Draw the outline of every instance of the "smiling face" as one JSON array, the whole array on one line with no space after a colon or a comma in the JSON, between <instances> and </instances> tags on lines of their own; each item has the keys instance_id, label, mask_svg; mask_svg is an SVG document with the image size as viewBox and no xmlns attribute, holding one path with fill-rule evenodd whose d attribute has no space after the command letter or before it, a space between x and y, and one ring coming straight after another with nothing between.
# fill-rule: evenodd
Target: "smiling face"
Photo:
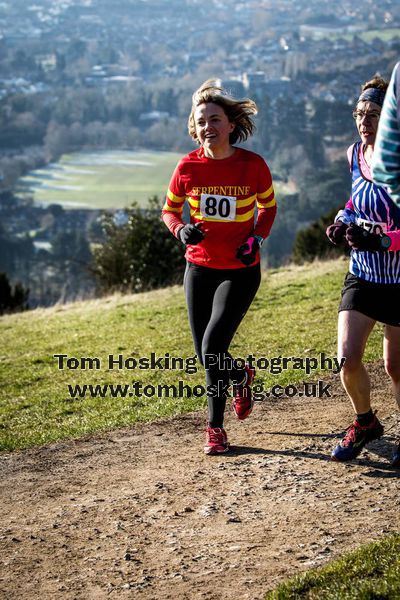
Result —
<instances>
[{"instance_id":1,"label":"smiling face","mask_svg":"<svg viewBox=\"0 0 400 600\"><path fill-rule=\"evenodd\" d=\"M374 145L376 137L381 109L379 105L369 101L363 101L358 103L356 109L353 114L355 118L358 131L362 142L366 145Z\"/></svg>"},{"instance_id":2,"label":"smiling face","mask_svg":"<svg viewBox=\"0 0 400 600\"><path fill-rule=\"evenodd\" d=\"M195 109L194 118L196 135L199 142L204 149L206 154L212 156L217 154L221 155L225 153L229 153L231 148L229 137L235 128L235 124L230 122L223 108L217 104L210 102L201 104Z\"/></svg>"}]
</instances>

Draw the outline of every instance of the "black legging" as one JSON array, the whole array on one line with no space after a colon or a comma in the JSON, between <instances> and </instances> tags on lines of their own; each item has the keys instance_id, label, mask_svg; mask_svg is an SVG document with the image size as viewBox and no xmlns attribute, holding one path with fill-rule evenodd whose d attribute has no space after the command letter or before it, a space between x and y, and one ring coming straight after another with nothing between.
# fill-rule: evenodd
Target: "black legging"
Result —
<instances>
[{"instance_id":1,"label":"black legging","mask_svg":"<svg viewBox=\"0 0 400 600\"><path fill-rule=\"evenodd\" d=\"M213 269L193 264L188 262L185 273L184 284L190 324L196 353L203 366L206 355L213 355L223 361L224 357L232 358L228 352L231 341L239 325L247 311L259 287L261 278L260 265L239 269ZM206 386L224 386L231 381L241 382L245 375L244 370L229 370L220 368L220 363L206 367ZM207 393L210 427L222 427L227 394L219 394Z\"/></svg>"}]
</instances>

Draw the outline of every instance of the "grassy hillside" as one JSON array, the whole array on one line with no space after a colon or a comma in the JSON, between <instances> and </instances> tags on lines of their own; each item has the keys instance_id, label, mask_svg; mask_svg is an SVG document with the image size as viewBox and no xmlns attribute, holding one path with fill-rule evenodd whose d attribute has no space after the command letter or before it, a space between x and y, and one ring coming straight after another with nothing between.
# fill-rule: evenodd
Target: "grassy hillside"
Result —
<instances>
[{"instance_id":1,"label":"grassy hillside","mask_svg":"<svg viewBox=\"0 0 400 600\"><path fill-rule=\"evenodd\" d=\"M184 369L152 368L147 369L109 368L108 357L128 359L150 358L152 352L158 357L181 357L185 359L194 356L182 288L178 286L145 294L126 296L117 295L98 300L57 306L0 318L0 334L2 341L0 368L0 446L4 451L22 448L176 414L205 406L205 396L191 398L141 397L131 390L126 398L114 397L109 393L102 397L71 398L67 384L129 385L135 380L144 385L177 385L180 380L192 387L204 384L204 371L197 362L197 373L187 374ZM304 267L288 267L266 273L256 299L235 337L231 347L233 355L244 358L251 352L256 358L291 357L318 359L321 353L336 357L336 325L339 294L347 261L310 264ZM308 374L301 368L294 369L291 362L288 369L272 374L270 367L258 370L256 382L266 387L317 379L318 371L312 370ZM368 345L366 359L371 360L381 356L381 328L377 327ZM70 368L61 369L56 354L77 358L69 364ZM88 361L80 362L81 357L99 359L90 365Z\"/></svg>"}]
</instances>

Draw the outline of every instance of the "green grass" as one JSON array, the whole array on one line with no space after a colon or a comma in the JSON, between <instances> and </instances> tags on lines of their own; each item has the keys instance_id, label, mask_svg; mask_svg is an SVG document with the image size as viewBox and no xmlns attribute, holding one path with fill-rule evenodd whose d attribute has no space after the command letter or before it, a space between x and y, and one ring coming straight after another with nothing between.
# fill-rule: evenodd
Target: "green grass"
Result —
<instances>
[{"instance_id":1,"label":"green grass","mask_svg":"<svg viewBox=\"0 0 400 600\"><path fill-rule=\"evenodd\" d=\"M371 42L376 38L380 39L385 42L394 39L392 38L400 37L400 28L390 28L392 29L377 30L365 31L359 36L366 42Z\"/></svg>"},{"instance_id":2,"label":"green grass","mask_svg":"<svg viewBox=\"0 0 400 600\"><path fill-rule=\"evenodd\" d=\"M393 600L400 597L400 534L393 534L379 541L370 543L321 568L311 570L288 580L266 595L265 600L388 600Z\"/></svg>"},{"instance_id":3,"label":"green grass","mask_svg":"<svg viewBox=\"0 0 400 600\"><path fill-rule=\"evenodd\" d=\"M388 28L390 29L376 30L370 30L353 33L349 33L345 34L338 33L324 32L322 28L318 36L318 39L328 39L332 40L343 39L349 41L353 40L355 36L361 38L364 42L369 43L377 38L385 42L389 41L397 37L400 37L400 28Z\"/></svg>"},{"instance_id":4,"label":"green grass","mask_svg":"<svg viewBox=\"0 0 400 600\"><path fill-rule=\"evenodd\" d=\"M17 187L18 195L32 195L35 201L47 203L58 203L69 207L118 208L129 206L134 200L144 207L150 196L156 195L164 197L173 171L181 155L173 152L147 152L110 151L106 152L80 152L63 156L59 162L37 170L21 178Z\"/></svg>"},{"instance_id":5,"label":"green grass","mask_svg":"<svg viewBox=\"0 0 400 600\"><path fill-rule=\"evenodd\" d=\"M124 358L150 357L152 351L159 357L192 357L194 353L182 288L177 286L149 293L127 296L117 295L102 299L36 310L0 318L0 335L2 342L0 361L0 450L13 450L119 427L194 410L205 406L205 398L168 398L162 397L92 398L74 399L69 396L67 384L128 384L139 380L143 385L154 384L178 385L179 379L191 386L204 385L204 371L199 364L197 373L188 374L181 370L108 370L107 356L122 354ZM321 352L336 356L336 325L339 294L347 263L342 261L315 264L304 267L291 267L268 272L254 301L231 345L232 355L245 358L250 353L256 357L318 357ZM303 370L290 369L273 375L269 370L258 370L256 381L266 387L316 379L318 370L307 376ZM70 357L97 357L102 361L100 370L76 369L59 369L54 354L66 354ZM381 357L382 331L378 326L370 339L366 353L366 361Z\"/></svg>"}]
</instances>

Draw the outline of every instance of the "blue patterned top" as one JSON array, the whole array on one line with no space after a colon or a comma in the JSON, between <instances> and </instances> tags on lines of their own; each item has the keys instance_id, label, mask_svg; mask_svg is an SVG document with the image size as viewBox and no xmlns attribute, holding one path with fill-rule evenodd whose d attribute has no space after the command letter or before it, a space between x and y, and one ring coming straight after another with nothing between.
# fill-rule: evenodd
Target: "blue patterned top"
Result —
<instances>
[{"instance_id":1,"label":"blue patterned top","mask_svg":"<svg viewBox=\"0 0 400 600\"><path fill-rule=\"evenodd\" d=\"M372 233L384 233L395 230L400 229L400 209L393 201L387 190L383 187L377 185L365 177L362 173L359 162L359 153L361 142L357 142L353 148L351 169L352 177L352 209L347 208L339 212L336 218L348 223L354 222ZM367 281L378 283L400 283L400 252L353 250L351 251L349 271L356 276Z\"/></svg>"}]
</instances>

